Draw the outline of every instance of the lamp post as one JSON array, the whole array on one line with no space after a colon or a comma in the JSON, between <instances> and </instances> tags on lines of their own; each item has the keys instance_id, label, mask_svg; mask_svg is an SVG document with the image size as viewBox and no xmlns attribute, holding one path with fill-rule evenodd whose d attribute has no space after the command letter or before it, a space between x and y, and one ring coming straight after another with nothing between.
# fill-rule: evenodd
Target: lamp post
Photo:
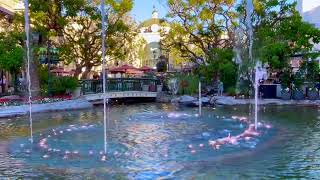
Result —
<instances>
[{"instance_id":1,"label":"lamp post","mask_svg":"<svg viewBox=\"0 0 320 180\"><path fill-rule=\"evenodd\" d=\"M156 49L155 51L154 49L153 54L154 63L156 63Z\"/></svg>"},{"instance_id":2,"label":"lamp post","mask_svg":"<svg viewBox=\"0 0 320 180\"><path fill-rule=\"evenodd\" d=\"M39 55L40 63L43 64L47 64L48 68L48 96L52 96L51 85L52 77L51 79L51 74L50 69L51 71L51 65L54 64L58 64L59 62L58 49L53 47L52 49L51 41L49 39L46 48L40 48Z\"/></svg>"}]
</instances>

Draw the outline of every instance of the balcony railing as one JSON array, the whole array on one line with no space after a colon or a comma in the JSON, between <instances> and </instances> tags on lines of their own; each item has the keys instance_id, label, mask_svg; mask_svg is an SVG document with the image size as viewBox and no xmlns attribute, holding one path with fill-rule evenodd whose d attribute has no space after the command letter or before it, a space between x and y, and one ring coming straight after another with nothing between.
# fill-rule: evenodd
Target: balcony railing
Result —
<instances>
[{"instance_id":1,"label":"balcony railing","mask_svg":"<svg viewBox=\"0 0 320 180\"><path fill-rule=\"evenodd\" d=\"M157 91L157 87L160 83L157 79L145 78L108 78L107 80L106 87L106 91L111 92L132 91L144 91L155 92ZM101 79L97 80L81 80L80 82L82 86L82 92L84 95L89 94L93 94L102 93L103 91L103 81L104 80Z\"/></svg>"}]
</instances>

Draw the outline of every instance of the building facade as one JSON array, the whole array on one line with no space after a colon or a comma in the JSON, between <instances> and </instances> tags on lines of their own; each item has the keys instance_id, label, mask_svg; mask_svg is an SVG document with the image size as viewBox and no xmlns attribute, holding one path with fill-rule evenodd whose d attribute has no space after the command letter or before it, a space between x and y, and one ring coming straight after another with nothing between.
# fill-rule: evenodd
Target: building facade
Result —
<instances>
[{"instance_id":1,"label":"building facade","mask_svg":"<svg viewBox=\"0 0 320 180\"><path fill-rule=\"evenodd\" d=\"M297 0L297 9L301 15L304 21L308 22L314 25L316 26L314 27L320 28L320 0ZM316 44L314 48L315 51L320 51L320 44Z\"/></svg>"},{"instance_id":2,"label":"building facade","mask_svg":"<svg viewBox=\"0 0 320 180\"><path fill-rule=\"evenodd\" d=\"M159 18L159 15L156 9L154 7L151 18L144 21L139 25L139 37L141 37L145 40L147 44L145 50L146 55L140 64L143 65L151 67L155 67L158 61L159 61L159 57L163 54L161 50L161 38L162 40L164 34L168 33L170 30L169 24L164 20Z\"/></svg>"}]
</instances>

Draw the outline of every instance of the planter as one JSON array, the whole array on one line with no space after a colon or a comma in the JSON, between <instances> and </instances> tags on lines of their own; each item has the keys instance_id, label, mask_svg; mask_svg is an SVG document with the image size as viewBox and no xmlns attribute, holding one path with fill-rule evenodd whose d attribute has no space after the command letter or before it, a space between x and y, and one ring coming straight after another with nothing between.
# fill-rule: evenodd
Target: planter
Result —
<instances>
[{"instance_id":1,"label":"planter","mask_svg":"<svg viewBox=\"0 0 320 180\"><path fill-rule=\"evenodd\" d=\"M157 92L162 92L163 86L164 85L157 85Z\"/></svg>"},{"instance_id":2,"label":"planter","mask_svg":"<svg viewBox=\"0 0 320 180\"><path fill-rule=\"evenodd\" d=\"M304 98L304 94L302 90L295 90L293 93L293 99L296 100L303 100Z\"/></svg>"},{"instance_id":3,"label":"planter","mask_svg":"<svg viewBox=\"0 0 320 180\"><path fill-rule=\"evenodd\" d=\"M288 91L285 90L281 91L281 99L286 100L290 100L291 98L291 91Z\"/></svg>"},{"instance_id":4,"label":"planter","mask_svg":"<svg viewBox=\"0 0 320 180\"><path fill-rule=\"evenodd\" d=\"M142 91L149 91L149 85L143 85L142 87Z\"/></svg>"},{"instance_id":5,"label":"planter","mask_svg":"<svg viewBox=\"0 0 320 180\"><path fill-rule=\"evenodd\" d=\"M81 87L77 87L72 93L72 97L75 98L77 98L81 96Z\"/></svg>"},{"instance_id":6,"label":"planter","mask_svg":"<svg viewBox=\"0 0 320 180\"><path fill-rule=\"evenodd\" d=\"M319 99L319 94L317 90L309 90L307 94L308 99L311 100L315 100Z\"/></svg>"}]
</instances>

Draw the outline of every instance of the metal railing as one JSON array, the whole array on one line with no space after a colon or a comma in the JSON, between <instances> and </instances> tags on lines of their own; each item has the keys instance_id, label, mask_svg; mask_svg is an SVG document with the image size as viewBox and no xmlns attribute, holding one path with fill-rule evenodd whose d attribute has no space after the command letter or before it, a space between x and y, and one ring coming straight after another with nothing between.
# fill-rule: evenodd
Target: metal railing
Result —
<instances>
[{"instance_id":1,"label":"metal railing","mask_svg":"<svg viewBox=\"0 0 320 180\"><path fill-rule=\"evenodd\" d=\"M132 91L143 91L156 92L157 90L157 86L160 82L156 79L146 78L108 78L107 80L106 87L107 91L111 92ZM81 80L80 82L82 89L82 91L83 95L89 94L93 94L102 93L103 91L103 83L102 79L98 79L100 80Z\"/></svg>"}]
</instances>

